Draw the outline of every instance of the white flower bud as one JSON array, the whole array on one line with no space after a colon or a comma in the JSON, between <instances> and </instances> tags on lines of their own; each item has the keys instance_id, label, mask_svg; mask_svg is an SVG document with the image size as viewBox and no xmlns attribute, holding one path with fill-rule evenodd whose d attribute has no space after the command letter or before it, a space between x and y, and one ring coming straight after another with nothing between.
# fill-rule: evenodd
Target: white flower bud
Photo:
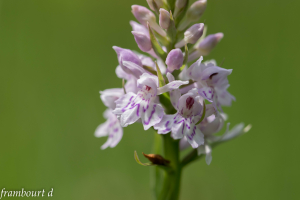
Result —
<instances>
[{"instance_id":1,"label":"white flower bud","mask_svg":"<svg viewBox=\"0 0 300 200\"><path fill-rule=\"evenodd\" d=\"M145 7L137 5L132 5L132 12L135 17L140 23L146 27L148 22L152 28L161 35L164 36L166 36L166 34L163 30L156 22L156 18L154 14L148 9Z\"/></svg>"},{"instance_id":2,"label":"white flower bud","mask_svg":"<svg viewBox=\"0 0 300 200\"><path fill-rule=\"evenodd\" d=\"M198 47L195 48L204 56L209 54L212 50L219 42L224 36L224 34L222 33L215 33L217 34L213 34L209 35L204 39L200 43Z\"/></svg>"},{"instance_id":3,"label":"white flower bud","mask_svg":"<svg viewBox=\"0 0 300 200\"><path fill-rule=\"evenodd\" d=\"M204 24L202 23L198 23L200 24L195 24L188 29L184 34L184 39L186 43L195 44L199 39L202 36L204 28Z\"/></svg>"},{"instance_id":4,"label":"white flower bud","mask_svg":"<svg viewBox=\"0 0 300 200\"><path fill-rule=\"evenodd\" d=\"M188 10L187 13L187 19L192 22L196 21L201 17L205 10L207 5L207 0L199 0L195 2L194 2Z\"/></svg>"},{"instance_id":5,"label":"white flower bud","mask_svg":"<svg viewBox=\"0 0 300 200\"><path fill-rule=\"evenodd\" d=\"M147 22L151 23L156 22L156 18L154 14L148 9L145 7L137 5L132 5L132 12L135 17L139 22L145 26L147 26Z\"/></svg>"},{"instance_id":6,"label":"white flower bud","mask_svg":"<svg viewBox=\"0 0 300 200\"><path fill-rule=\"evenodd\" d=\"M152 48L152 46L149 36L148 36L145 34L141 32L133 31L132 32L132 33L134 36L136 42L138 46L142 51L147 52L151 50Z\"/></svg>"},{"instance_id":7,"label":"white flower bud","mask_svg":"<svg viewBox=\"0 0 300 200\"><path fill-rule=\"evenodd\" d=\"M155 9L154 2L155 4L154 0L146 0L151 10L155 11Z\"/></svg>"},{"instance_id":8,"label":"white flower bud","mask_svg":"<svg viewBox=\"0 0 300 200\"><path fill-rule=\"evenodd\" d=\"M170 51L166 59L167 68L169 72L173 72L175 70L181 69L180 68L183 64L184 57L182 51L179 49L174 49Z\"/></svg>"},{"instance_id":9,"label":"white flower bud","mask_svg":"<svg viewBox=\"0 0 300 200\"><path fill-rule=\"evenodd\" d=\"M168 29L170 24L170 13L164 9L162 8L158 11L160 11L159 19L159 23L162 28L164 29Z\"/></svg>"}]
</instances>

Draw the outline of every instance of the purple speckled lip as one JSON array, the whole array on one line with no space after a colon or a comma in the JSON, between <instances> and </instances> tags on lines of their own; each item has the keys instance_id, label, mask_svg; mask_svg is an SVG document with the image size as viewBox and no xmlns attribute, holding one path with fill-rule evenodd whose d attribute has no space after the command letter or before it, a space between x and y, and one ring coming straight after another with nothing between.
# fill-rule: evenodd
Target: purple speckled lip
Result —
<instances>
[{"instance_id":1,"label":"purple speckled lip","mask_svg":"<svg viewBox=\"0 0 300 200\"><path fill-rule=\"evenodd\" d=\"M145 125L149 125L150 121L151 121L152 117L155 112L156 105L153 105L153 110L152 110L149 118L148 121L144 121L144 123Z\"/></svg>"},{"instance_id":2,"label":"purple speckled lip","mask_svg":"<svg viewBox=\"0 0 300 200\"><path fill-rule=\"evenodd\" d=\"M171 128L168 128L168 126L170 122L171 121L167 121L165 125L165 129L161 132L165 133L169 133L167 132L171 131Z\"/></svg>"},{"instance_id":3,"label":"purple speckled lip","mask_svg":"<svg viewBox=\"0 0 300 200\"><path fill-rule=\"evenodd\" d=\"M126 109L130 104L132 100L132 98L135 96L131 96L128 103L125 107L122 108L122 112L125 112Z\"/></svg>"},{"instance_id":4,"label":"purple speckled lip","mask_svg":"<svg viewBox=\"0 0 300 200\"><path fill-rule=\"evenodd\" d=\"M192 141L194 136L195 136L196 132L195 133L196 129L196 126L194 126L193 131L191 135L187 135L188 139Z\"/></svg>"}]
</instances>

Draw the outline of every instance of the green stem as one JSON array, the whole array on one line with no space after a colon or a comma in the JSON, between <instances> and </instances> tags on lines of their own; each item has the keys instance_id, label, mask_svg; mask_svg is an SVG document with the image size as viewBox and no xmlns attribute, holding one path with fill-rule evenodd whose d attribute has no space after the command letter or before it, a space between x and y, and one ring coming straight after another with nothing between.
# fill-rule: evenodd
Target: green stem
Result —
<instances>
[{"instance_id":1,"label":"green stem","mask_svg":"<svg viewBox=\"0 0 300 200\"><path fill-rule=\"evenodd\" d=\"M165 159L169 160L171 169L165 172L165 174L163 182L163 187L161 192L158 198L158 200L177 200L179 199L180 187L181 171L181 167L179 159L179 152L180 154L179 145L179 140L173 140L173 138L171 138L169 134L165 134L167 135L163 135L164 153Z\"/></svg>"}]
</instances>

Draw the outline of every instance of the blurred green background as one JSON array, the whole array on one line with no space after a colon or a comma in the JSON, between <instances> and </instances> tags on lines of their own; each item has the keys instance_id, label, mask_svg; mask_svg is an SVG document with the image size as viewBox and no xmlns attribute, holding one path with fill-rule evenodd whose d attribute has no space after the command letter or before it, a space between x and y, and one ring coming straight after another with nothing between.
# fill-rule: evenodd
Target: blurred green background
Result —
<instances>
[{"instance_id":1,"label":"blurred green background","mask_svg":"<svg viewBox=\"0 0 300 200\"><path fill-rule=\"evenodd\" d=\"M130 11L132 4L147 5L145 0L117 0L111 1L93 0L0 0L0 183L0 189L15 190L22 188L27 190L54 189L54 199L70 199L74 200L91 199L124 199L152 199L149 187L149 169L138 165L133 158L133 151L151 153L153 135L151 131L144 132L140 123L125 128L123 138L116 148L102 151L100 147L107 139L94 137L94 129L104 121L102 114L105 108L99 97L99 90L121 86L121 81L115 75L117 60L113 45L138 50L131 32L129 20L135 20ZM300 135L297 125L299 121L299 81L300 77L299 60L299 13L300 1L260 0L247 1L233 0L208 0L208 7L202 19L208 26L208 33L223 32L226 36L207 59L214 58L220 63L225 57L224 68L234 68L233 73L229 78L231 85L229 90L237 99L233 106L225 109L232 125L240 122L251 123L254 128L248 133L213 150L213 161L209 167L201 160L188 166L183 174L181 199L220 200L263 200L300 199L299 146Z\"/></svg>"}]
</instances>

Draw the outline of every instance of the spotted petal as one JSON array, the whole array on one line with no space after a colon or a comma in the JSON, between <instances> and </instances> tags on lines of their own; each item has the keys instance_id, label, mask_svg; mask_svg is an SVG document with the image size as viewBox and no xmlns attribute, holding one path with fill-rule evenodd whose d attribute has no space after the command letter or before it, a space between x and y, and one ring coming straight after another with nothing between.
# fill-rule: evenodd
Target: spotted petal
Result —
<instances>
[{"instance_id":1,"label":"spotted petal","mask_svg":"<svg viewBox=\"0 0 300 200\"><path fill-rule=\"evenodd\" d=\"M158 123L154 125L154 129L156 129L158 134L165 134L169 133L172 129L174 122L174 120L176 115L164 115L161 121Z\"/></svg>"},{"instance_id":2,"label":"spotted petal","mask_svg":"<svg viewBox=\"0 0 300 200\"><path fill-rule=\"evenodd\" d=\"M124 93L122 88L113 88L111 89L107 89L103 91L100 91L100 97L104 104L106 106L112 109L114 109L116 105L115 106L115 101L123 95Z\"/></svg>"},{"instance_id":3,"label":"spotted petal","mask_svg":"<svg viewBox=\"0 0 300 200\"><path fill-rule=\"evenodd\" d=\"M104 114L104 115L107 119L108 120L104 123L99 125L96 130L95 132L95 136L98 137L108 136L108 140L102 145L101 149L105 149L108 147L114 148L120 141L123 135L123 130L116 115L114 115L110 109L107 109Z\"/></svg>"},{"instance_id":4,"label":"spotted petal","mask_svg":"<svg viewBox=\"0 0 300 200\"><path fill-rule=\"evenodd\" d=\"M161 105L152 103L148 104L148 102L144 101L142 101L141 104L142 109L141 111L141 115L142 123L144 127L145 130L147 130L152 126L160 122L162 119L164 115L164 110Z\"/></svg>"},{"instance_id":5,"label":"spotted petal","mask_svg":"<svg viewBox=\"0 0 300 200\"><path fill-rule=\"evenodd\" d=\"M185 135L187 140L191 145L193 148L197 148L200 145L204 144L204 137L203 133L201 133L200 129L194 124L186 124L186 126Z\"/></svg>"},{"instance_id":6,"label":"spotted petal","mask_svg":"<svg viewBox=\"0 0 300 200\"><path fill-rule=\"evenodd\" d=\"M134 99L135 99L137 95L131 92L128 93L124 95L116 101L115 100L116 106L116 107L113 111L114 114L116 115L120 115L122 114L131 107L131 103L132 104Z\"/></svg>"},{"instance_id":7,"label":"spotted petal","mask_svg":"<svg viewBox=\"0 0 300 200\"><path fill-rule=\"evenodd\" d=\"M210 102L213 102L214 94L214 90L210 87L206 86L202 85L204 86L200 86L198 90L199 95L201 96Z\"/></svg>"}]
</instances>

